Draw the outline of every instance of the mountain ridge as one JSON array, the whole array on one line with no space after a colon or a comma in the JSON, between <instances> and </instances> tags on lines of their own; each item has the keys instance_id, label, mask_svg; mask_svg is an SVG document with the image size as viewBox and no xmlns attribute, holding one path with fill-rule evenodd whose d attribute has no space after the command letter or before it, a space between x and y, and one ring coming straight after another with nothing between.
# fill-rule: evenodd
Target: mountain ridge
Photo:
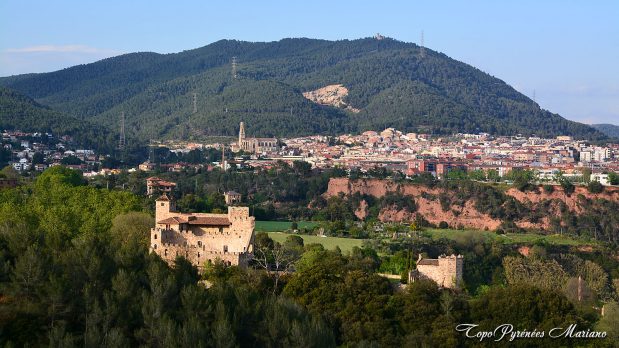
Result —
<instances>
[{"instance_id":1,"label":"mountain ridge","mask_svg":"<svg viewBox=\"0 0 619 348\"><path fill-rule=\"evenodd\" d=\"M111 129L117 128L120 111L126 114L128 136L142 142L150 138L181 137L187 138L214 135L233 135L240 120L244 120L250 133L259 136L290 136L354 132L391 126L406 131L428 131L438 134L485 131L490 133L553 136L566 134L589 140L607 140L607 136L588 126L568 120L543 109L503 81L469 65L427 48L422 55L418 45L390 39L378 40L370 38L332 41L301 38L291 38L270 42L251 42L231 40L221 40L205 46L177 53L163 54L149 52L131 53L50 73L21 75L0 78L0 84L32 97L38 102L79 119L91 121ZM332 106L310 105L301 93L336 84L342 85L350 91L343 101L361 110L357 115ZM231 57L237 57L237 79L232 78ZM197 113L193 113L193 93L197 96Z\"/></svg>"}]
</instances>

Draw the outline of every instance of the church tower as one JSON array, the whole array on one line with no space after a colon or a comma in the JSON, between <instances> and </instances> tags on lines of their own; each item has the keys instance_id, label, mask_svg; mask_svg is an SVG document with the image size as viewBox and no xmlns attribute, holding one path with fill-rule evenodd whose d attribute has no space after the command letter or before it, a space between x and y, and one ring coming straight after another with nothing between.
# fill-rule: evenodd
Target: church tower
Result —
<instances>
[{"instance_id":1,"label":"church tower","mask_svg":"<svg viewBox=\"0 0 619 348\"><path fill-rule=\"evenodd\" d=\"M240 122L239 140L239 148L242 149L243 149L243 143L245 139L245 131L244 122Z\"/></svg>"}]
</instances>

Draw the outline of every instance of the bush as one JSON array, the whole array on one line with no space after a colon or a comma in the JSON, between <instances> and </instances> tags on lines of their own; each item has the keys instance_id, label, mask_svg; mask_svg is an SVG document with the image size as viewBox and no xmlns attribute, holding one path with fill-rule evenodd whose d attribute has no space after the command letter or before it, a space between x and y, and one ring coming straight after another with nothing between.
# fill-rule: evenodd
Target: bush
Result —
<instances>
[{"instance_id":1,"label":"bush","mask_svg":"<svg viewBox=\"0 0 619 348\"><path fill-rule=\"evenodd\" d=\"M438 228L441 229L448 229L449 227L448 223L444 221L442 221L438 224Z\"/></svg>"},{"instance_id":2,"label":"bush","mask_svg":"<svg viewBox=\"0 0 619 348\"><path fill-rule=\"evenodd\" d=\"M588 185L588 191L591 193L600 193L602 192L604 188L602 184L600 182L596 181L591 181Z\"/></svg>"},{"instance_id":3,"label":"bush","mask_svg":"<svg viewBox=\"0 0 619 348\"><path fill-rule=\"evenodd\" d=\"M544 184L543 188L546 193L550 194L554 192L554 188L553 185L547 185L549 184L545 185Z\"/></svg>"}]
</instances>

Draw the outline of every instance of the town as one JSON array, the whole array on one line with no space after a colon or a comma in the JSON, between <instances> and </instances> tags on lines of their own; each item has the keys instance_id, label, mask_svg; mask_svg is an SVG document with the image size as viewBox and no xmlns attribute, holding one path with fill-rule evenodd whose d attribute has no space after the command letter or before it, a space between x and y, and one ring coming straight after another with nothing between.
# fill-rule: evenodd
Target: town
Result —
<instances>
[{"instance_id":1,"label":"town","mask_svg":"<svg viewBox=\"0 0 619 348\"><path fill-rule=\"evenodd\" d=\"M516 168L535 171L540 182L554 182L559 175L575 183L596 181L605 186L618 183L611 180L619 170L619 144L598 145L564 136L548 139L536 137L508 136L495 136L486 133L476 134L455 134L450 136L410 133L403 133L390 127L382 131L367 131L357 135L350 134L335 136L317 135L294 138L252 138L245 135L244 122L240 123L238 140L227 143L205 143L171 140L153 143L152 148L165 148L178 155L207 150L221 152L224 160L208 162L206 157L198 153L200 161L186 162L157 163L156 159L150 158L137 166L121 166L120 161L114 161L109 154L97 154L93 149L82 149L73 144L70 137L65 136L53 141L53 136L45 133L3 132L2 137L3 150L10 153L8 164L19 172L42 171L48 167L61 164L83 172L85 177L93 177L99 175L118 174L122 169L131 172L138 170L150 171L155 169L177 171L205 168L211 170L216 167L228 168L269 168L280 161L291 164L296 161L308 162L314 169L338 168L364 173L380 168L410 176L424 172L428 172L440 179L455 171L479 173L484 179L497 180Z\"/></svg>"}]
</instances>

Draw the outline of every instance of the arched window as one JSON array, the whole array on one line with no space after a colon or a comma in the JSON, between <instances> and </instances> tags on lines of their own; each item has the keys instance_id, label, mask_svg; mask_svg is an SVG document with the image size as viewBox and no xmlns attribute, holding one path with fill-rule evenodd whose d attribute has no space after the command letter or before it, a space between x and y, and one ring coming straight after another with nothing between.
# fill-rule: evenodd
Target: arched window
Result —
<instances>
[{"instance_id":1,"label":"arched window","mask_svg":"<svg viewBox=\"0 0 619 348\"><path fill-rule=\"evenodd\" d=\"M153 247L153 249L157 249L157 244L154 244Z\"/></svg>"},{"instance_id":2,"label":"arched window","mask_svg":"<svg viewBox=\"0 0 619 348\"><path fill-rule=\"evenodd\" d=\"M154 234L154 238L156 241L157 237L157 234Z\"/></svg>"},{"instance_id":3,"label":"arched window","mask_svg":"<svg viewBox=\"0 0 619 348\"><path fill-rule=\"evenodd\" d=\"M164 256L168 256L167 255L168 250L166 248L164 251Z\"/></svg>"}]
</instances>

